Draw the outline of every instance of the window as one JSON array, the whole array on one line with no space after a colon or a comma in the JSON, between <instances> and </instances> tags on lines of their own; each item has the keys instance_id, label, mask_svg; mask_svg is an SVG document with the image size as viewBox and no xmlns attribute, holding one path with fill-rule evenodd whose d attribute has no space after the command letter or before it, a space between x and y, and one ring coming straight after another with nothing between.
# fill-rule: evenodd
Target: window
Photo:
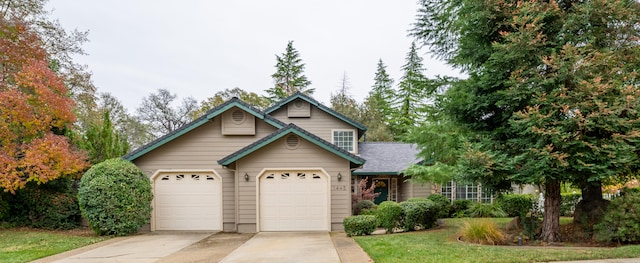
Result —
<instances>
[{"instance_id":1,"label":"window","mask_svg":"<svg viewBox=\"0 0 640 263\"><path fill-rule=\"evenodd\" d=\"M336 146L349 152L355 152L355 134L354 130L333 130L333 142Z\"/></svg>"},{"instance_id":2,"label":"window","mask_svg":"<svg viewBox=\"0 0 640 263\"><path fill-rule=\"evenodd\" d=\"M490 191L482 191L482 188L480 184L471 184L467 185L461 184L457 184L452 181L450 181L445 184L441 184L441 194L445 196L450 200L471 200L475 202L491 203L494 197Z\"/></svg>"}]
</instances>

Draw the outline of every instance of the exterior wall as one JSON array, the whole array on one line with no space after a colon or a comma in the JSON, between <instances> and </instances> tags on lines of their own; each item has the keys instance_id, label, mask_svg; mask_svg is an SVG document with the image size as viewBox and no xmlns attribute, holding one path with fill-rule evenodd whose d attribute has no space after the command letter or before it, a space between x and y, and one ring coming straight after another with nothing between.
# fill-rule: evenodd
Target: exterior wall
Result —
<instances>
[{"instance_id":1,"label":"exterior wall","mask_svg":"<svg viewBox=\"0 0 640 263\"><path fill-rule=\"evenodd\" d=\"M407 200L411 198L425 198L429 196L429 195L433 193L432 189L432 185L428 184L413 183L406 181L408 179L405 177L400 177L398 182L399 192L399 199L398 197L399 202Z\"/></svg>"},{"instance_id":2,"label":"exterior wall","mask_svg":"<svg viewBox=\"0 0 640 263\"><path fill-rule=\"evenodd\" d=\"M133 162L149 177L159 170L202 169L214 170L222 177L223 187L223 231L235 231L236 216L235 191L236 179L233 171L225 169L217 164L218 160L263 137L275 131L276 128L260 120L256 120L256 136L247 135L227 136L221 134L221 117L217 116L209 122L140 157Z\"/></svg>"},{"instance_id":3,"label":"exterior wall","mask_svg":"<svg viewBox=\"0 0 640 263\"><path fill-rule=\"evenodd\" d=\"M299 139L299 146L292 150L285 145L286 136L240 159L236 163L237 172L239 180L237 185L238 189L238 215L237 226L238 232L257 232L257 176L265 169L307 169L322 168L328 173L330 184L330 218L332 231L342 230L342 220L351 214L350 175L349 161L319 147L303 139ZM249 175L249 180L245 181L243 177L245 173ZM338 172L342 175L342 180L337 179Z\"/></svg>"},{"instance_id":4,"label":"exterior wall","mask_svg":"<svg viewBox=\"0 0 640 263\"><path fill-rule=\"evenodd\" d=\"M351 129L356 130L356 128L345 122L340 120L333 116L321 110L314 106L311 106L311 118L289 118L286 105L271 113L271 116L285 123L293 123L315 135L329 142L333 142L333 137L332 130L337 129ZM357 130L354 135L357 136ZM354 141L358 141L356 137Z\"/></svg>"}]
</instances>

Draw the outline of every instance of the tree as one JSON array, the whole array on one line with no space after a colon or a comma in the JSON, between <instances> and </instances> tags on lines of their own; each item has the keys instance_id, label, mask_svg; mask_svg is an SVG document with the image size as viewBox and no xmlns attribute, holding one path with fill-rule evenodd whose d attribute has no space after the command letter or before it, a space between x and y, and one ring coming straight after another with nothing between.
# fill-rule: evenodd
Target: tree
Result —
<instances>
[{"instance_id":1,"label":"tree","mask_svg":"<svg viewBox=\"0 0 640 263\"><path fill-rule=\"evenodd\" d=\"M349 90L351 87L346 72L345 72L340 83L340 88L336 93L332 93L330 97L331 108L336 111L354 120L358 120L360 116L359 111L359 106L355 99L349 94Z\"/></svg>"},{"instance_id":2,"label":"tree","mask_svg":"<svg viewBox=\"0 0 640 263\"><path fill-rule=\"evenodd\" d=\"M393 136L389 127L389 122L392 112L391 101L394 94L393 89L393 82L386 70L386 66L381 58L377 65L377 70L374 79L374 83L371 90L361 106L361 112L360 122L368 128L365 139L368 141L393 141Z\"/></svg>"},{"instance_id":3,"label":"tree","mask_svg":"<svg viewBox=\"0 0 640 263\"><path fill-rule=\"evenodd\" d=\"M119 134L121 138L126 140L130 147L128 148L137 148L152 140L154 137L150 136L147 126L143 124L130 114L128 112L118 99L109 93L103 92L97 95L96 106L92 114L104 117L104 113L108 113L113 125L115 132ZM104 119L93 118L92 125L102 125Z\"/></svg>"},{"instance_id":4,"label":"tree","mask_svg":"<svg viewBox=\"0 0 640 263\"><path fill-rule=\"evenodd\" d=\"M111 120L109 111L104 111L103 118L101 123L92 126L85 132L79 146L87 151L92 164L96 164L108 159L120 157L126 154L129 150L129 145L125 137L116 130Z\"/></svg>"},{"instance_id":5,"label":"tree","mask_svg":"<svg viewBox=\"0 0 640 263\"><path fill-rule=\"evenodd\" d=\"M429 86L429 80L423 75L424 69L422 63L423 59L418 55L416 46L414 41L411 46L406 58L406 62L402 67L403 75L399 83L393 103L395 109L392 113L391 126L395 139L402 139L404 135L420 121L425 117L423 112L425 103L424 98L430 93L427 89Z\"/></svg>"},{"instance_id":6,"label":"tree","mask_svg":"<svg viewBox=\"0 0 640 263\"><path fill-rule=\"evenodd\" d=\"M271 76L274 81L274 87L267 90L266 91L271 102L274 103L291 95L298 91L309 95L313 94L315 89L307 87L312 84L311 83L304 74L305 65L300 57L299 53L293 46L293 41L289 41L287 45L285 53L280 56L276 55L276 72Z\"/></svg>"},{"instance_id":7,"label":"tree","mask_svg":"<svg viewBox=\"0 0 640 263\"><path fill-rule=\"evenodd\" d=\"M249 92L237 87L231 89L226 89L222 91L216 92L214 96L208 98L200 103L200 108L193 112L193 117L196 118L202 115L211 109L217 106L234 97L236 97L245 102L259 109L266 109L270 104L269 99L263 96L257 94L253 92Z\"/></svg>"},{"instance_id":8,"label":"tree","mask_svg":"<svg viewBox=\"0 0 640 263\"><path fill-rule=\"evenodd\" d=\"M546 2L474 1L430 1L424 0L411 35L431 47L434 54L469 74L469 78L454 83L447 93L447 102L442 108L453 122L469 132L468 140L458 160L461 171L469 179L492 189L508 188L511 182L540 184L544 186L545 212L541 239L552 242L560 240L559 224L560 186L562 182L571 182L583 187L610 180L626 180L638 167L637 144L640 134L637 111L638 101L639 38L640 6L636 1L550 1Z\"/></svg>"},{"instance_id":9,"label":"tree","mask_svg":"<svg viewBox=\"0 0 640 263\"><path fill-rule=\"evenodd\" d=\"M68 91L63 78L50 68L51 58L42 45L43 41L31 23L13 7L14 2L2 2L0 6L2 15L0 19L0 44L2 51L0 58L0 111L2 115L0 125L0 185L5 191L13 193L22 188L29 182L45 183L61 177L78 175L87 166L85 154L73 147L64 135L69 129L75 118L72 111L73 101L67 96Z\"/></svg>"},{"instance_id":10,"label":"tree","mask_svg":"<svg viewBox=\"0 0 640 263\"><path fill-rule=\"evenodd\" d=\"M197 103L194 98L189 97L185 98L177 108L172 108L172 103L178 96L170 93L167 89L158 89L157 93L153 93L143 99L141 105L137 110L137 117L140 122L149 126L149 133L157 137L164 135L186 124L192 120L193 113L197 108Z\"/></svg>"}]
</instances>

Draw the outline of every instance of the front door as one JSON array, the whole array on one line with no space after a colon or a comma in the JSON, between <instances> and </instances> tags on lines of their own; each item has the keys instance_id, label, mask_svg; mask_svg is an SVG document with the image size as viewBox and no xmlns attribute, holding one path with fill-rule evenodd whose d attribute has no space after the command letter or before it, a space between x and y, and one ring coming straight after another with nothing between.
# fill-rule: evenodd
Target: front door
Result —
<instances>
[{"instance_id":1,"label":"front door","mask_svg":"<svg viewBox=\"0 0 640 263\"><path fill-rule=\"evenodd\" d=\"M375 184L374 193L379 193L379 194L376 198L375 196L374 202L375 204L379 204L383 202L388 200L389 184L389 180L387 179L374 179L373 181Z\"/></svg>"}]
</instances>

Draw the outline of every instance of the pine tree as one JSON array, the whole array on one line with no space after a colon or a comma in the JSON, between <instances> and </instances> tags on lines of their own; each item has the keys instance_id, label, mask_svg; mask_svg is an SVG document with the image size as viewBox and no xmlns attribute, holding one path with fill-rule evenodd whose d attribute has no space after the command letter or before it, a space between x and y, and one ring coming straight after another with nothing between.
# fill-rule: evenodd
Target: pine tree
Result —
<instances>
[{"instance_id":1,"label":"pine tree","mask_svg":"<svg viewBox=\"0 0 640 263\"><path fill-rule=\"evenodd\" d=\"M393 89L393 82L386 70L386 66L381 58L378 63L374 79L374 85L362 104L360 122L368 128L365 139L368 141L390 141L394 139L389 128L389 121L392 114L391 102L394 94Z\"/></svg>"},{"instance_id":2,"label":"pine tree","mask_svg":"<svg viewBox=\"0 0 640 263\"><path fill-rule=\"evenodd\" d=\"M411 44L410 50L407 54L406 58L406 62L402 67L403 75L400 80L393 104L395 109L392 115L391 126L395 139L402 139L411 128L415 127L416 123L420 122L424 117L425 96L429 94L428 88L429 80L423 74L424 70L423 65L423 60L418 54L415 42Z\"/></svg>"},{"instance_id":3,"label":"pine tree","mask_svg":"<svg viewBox=\"0 0 640 263\"><path fill-rule=\"evenodd\" d=\"M309 95L313 94L314 90L313 88L307 88L311 83L304 74L305 65L300 57L299 53L293 46L293 41L289 41L287 45L285 53L280 56L276 55L276 71L272 76L274 83L274 87L266 90L268 96L272 103L274 103L291 95L299 91Z\"/></svg>"},{"instance_id":4,"label":"pine tree","mask_svg":"<svg viewBox=\"0 0 640 263\"><path fill-rule=\"evenodd\" d=\"M92 164L96 164L108 159L120 157L126 154L129 149L129 144L126 139L126 137L119 133L114 126L111 120L110 111L104 111L103 118L101 123L91 125L85 133L82 139L79 143L80 147L88 152L89 157Z\"/></svg>"}]
</instances>

